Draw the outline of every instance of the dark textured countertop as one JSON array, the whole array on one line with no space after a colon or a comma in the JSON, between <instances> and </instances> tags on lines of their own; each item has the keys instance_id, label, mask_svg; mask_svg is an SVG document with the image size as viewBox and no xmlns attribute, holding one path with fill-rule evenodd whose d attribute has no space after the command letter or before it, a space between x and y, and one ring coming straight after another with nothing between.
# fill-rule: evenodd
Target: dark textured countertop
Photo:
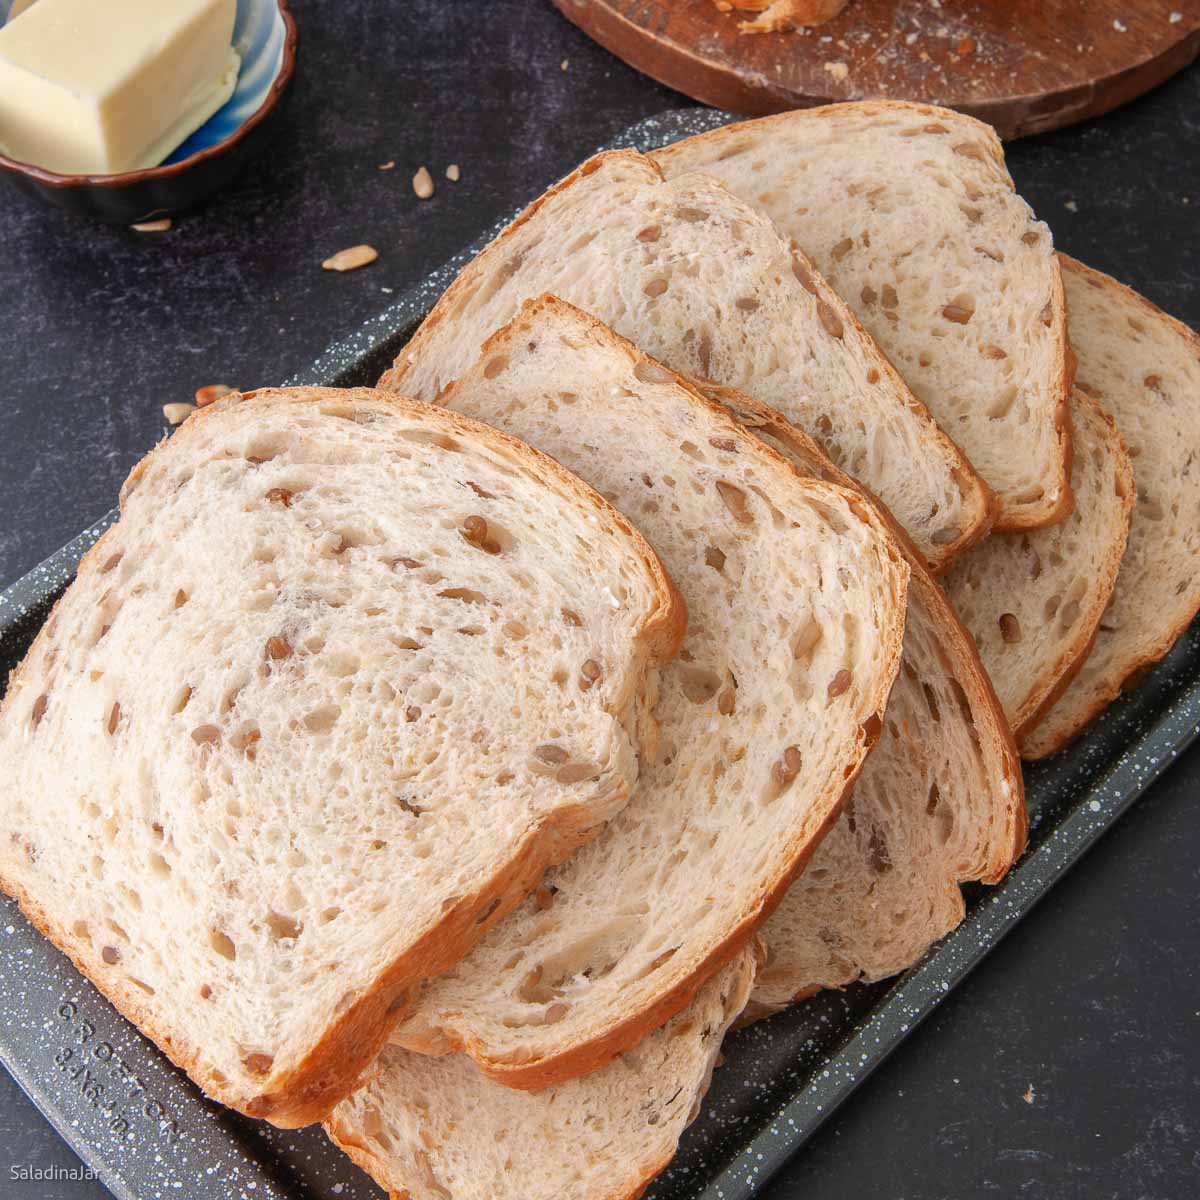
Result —
<instances>
[{"instance_id":1,"label":"dark textured countertop","mask_svg":"<svg viewBox=\"0 0 1200 1200\"><path fill-rule=\"evenodd\" d=\"M245 387L281 381L498 218L531 198L598 144L645 115L690 102L638 75L583 38L541 0L360 0L352 5L293 0L302 35L299 73L277 145L225 196L160 236L76 223L6 188L0 199L0 514L0 584L20 575L112 506L127 469L164 433L163 403L189 400L197 385L223 382ZM1171 771L800 1154L765 1193L771 1200L863 1197L911 1200L1015 1196L1051 1200L1180 1200L1200 1194L1200 756L1198 747ZM1196 69L1104 120L1012 146L1009 163L1019 186L1067 251L1120 277L1181 318L1200 326L1200 70ZM0 1071L0 1198L21 1200L91 1200L108 1195L94 1180L18 1181L12 1167L79 1169L78 1160ZM380 249L378 264L343 276L321 271L323 258L364 240ZM409 178L427 163L439 184L432 201L417 202ZM461 165L460 183L443 179L448 163Z\"/></svg>"}]
</instances>

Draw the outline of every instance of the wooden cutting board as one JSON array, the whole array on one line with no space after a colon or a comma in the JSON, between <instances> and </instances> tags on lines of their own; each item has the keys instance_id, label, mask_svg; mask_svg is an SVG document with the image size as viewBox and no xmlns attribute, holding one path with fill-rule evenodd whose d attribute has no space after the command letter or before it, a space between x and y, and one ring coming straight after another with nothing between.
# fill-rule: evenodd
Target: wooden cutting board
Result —
<instances>
[{"instance_id":1,"label":"wooden cutting board","mask_svg":"<svg viewBox=\"0 0 1200 1200\"><path fill-rule=\"evenodd\" d=\"M911 99L946 105L991 122L1005 139L1041 132L1101 114L1147 91L1193 61L1200 52L1200 0L854 0L836 19L812 29L763 34L739 34L737 13L722 13L711 0L552 0L558 9L590 36L638 70L704 103L753 116L832 102L869 98Z\"/></svg>"}]
</instances>

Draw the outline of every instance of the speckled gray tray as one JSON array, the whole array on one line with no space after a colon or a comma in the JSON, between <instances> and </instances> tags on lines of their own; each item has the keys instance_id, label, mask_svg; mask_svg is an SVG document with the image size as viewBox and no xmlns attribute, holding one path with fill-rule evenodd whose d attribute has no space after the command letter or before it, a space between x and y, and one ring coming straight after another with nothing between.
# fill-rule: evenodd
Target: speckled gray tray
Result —
<instances>
[{"instance_id":1,"label":"speckled gray tray","mask_svg":"<svg viewBox=\"0 0 1200 1200\"><path fill-rule=\"evenodd\" d=\"M733 1035L701 1116L687 1132L677 1159L647 1193L647 1200L747 1200L1054 884L1195 737L1200 723L1200 625L1198 621L1136 692L1121 699L1079 743L1060 756L1026 771L1031 827L1029 850L1002 885L969 888L967 920L914 968L895 981L818 996L788 1012ZM382 1194L314 1129L286 1133L252 1122L210 1103L26 923L13 903L0 899L0 1059L55 1127L120 1200L235 1200L296 1200L303 1197L373 1200ZM463 263L495 232L490 232L291 382L348 385L374 382ZM116 517L111 514L0 595L0 680L20 660L86 550ZM627 131L616 143L647 150L725 121L723 114L694 109L657 116Z\"/></svg>"}]
</instances>

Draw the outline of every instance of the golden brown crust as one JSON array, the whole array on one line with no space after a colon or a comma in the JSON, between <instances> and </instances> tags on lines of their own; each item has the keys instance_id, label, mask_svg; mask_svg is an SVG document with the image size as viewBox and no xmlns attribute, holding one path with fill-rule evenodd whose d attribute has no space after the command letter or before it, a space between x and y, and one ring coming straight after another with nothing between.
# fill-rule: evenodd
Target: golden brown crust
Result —
<instances>
[{"instance_id":1,"label":"golden brown crust","mask_svg":"<svg viewBox=\"0 0 1200 1200\"><path fill-rule=\"evenodd\" d=\"M16 898L30 921L122 1012L213 1097L246 1114L288 1129L320 1120L355 1087L360 1074L381 1049L421 981L446 971L535 887L542 874L600 831L590 817L594 803L605 807L629 798L625 783L616 781L610 793L582 806L562 808L529 830L513 849L511 859L473 895L463 898L405 952L382 970L360 999L325 1032L296 1066L273 1073L254 1094L236 1086L205 1060L203 1048L188 1043L181 1035L186 1025L162 1020L147 1007L144 997L55 921L15 882L0 877L0 888ZM686 627L686 608L654 550L620 513L558 463L516 439L454 412L432 410L449 431L479 440L508 455L534 476L552 481L598 511L630 538L658 584L658 606L640 628L640 649L630 677L642 688L648 671L676 654ZM323 401L389 408L430 420L430 406L368 389L269 389L246 396L236 394L192 417L174 437L198 437L196 422L211 419L208 414L245 402L307 405ZM164 442L133 468L121 492L122 505L164 449ZM76 581L99 569L110 529L82 559ZM5 719L14 688L0 707L0 720ZM43 631L29 653L36 653Z\"/></svg>"},{"instance_id":2,"label":"golden brown crust","mask_svg":"<svg viewBox=\"0 0 1200 1200\"><path fill-rule=\"evenodd\" d=\"M1051 323L1056 333L1055 404L1053 418L1056 440L1060 449L1060 470L1055 485L1058 495L1005 510L1002 501L997 501L994 529L998 531L1027 530L1057 523L1070 514L1073 504L1070 483L1073 450L1069 414L1069 400L1073 377L1066 323L1066 306L1061 274L1056 265L1052 272ZM786 112L720 127L651 152L652 162L667 161L680 152L680 147L701 144L720 144L752 130L756 137L773 126L801 120L821 120L850 113L867 118L905 112L928 119L940 119L969 124L996 167L1012 187L1012 181L1005 162L1003 148L993 128L980 120L936 106L901 100L870 100L824 105L810 110Z\"/></svg>"},{"instance_id":3,"label":"golden brown crust","mask_svg":"<svg viewBox=\"0 0 1200 1200\"><path fill-rule=\"evenodd\" d=\"M880 661L890 665L869 700L864 699L864 717L858 745L847 763L837 791L812 807L822 815L814 828L795 830L788 845L780 847L776 876L761 894L751 899L721 943L714 945L693 969L643 1009L631 1013L594 1036L551 1057L516 1063L489 1057L487 1047L478 1039L443 1030L442 1048L466 1051L487 1075L509 1087L535 1091L600 1068L686 1007L704 983L737 953L769 917L838 816L881 729L881 719L899 658L904 629L901 621L889 643L878 646ZM500 343L536 322L542 311L566 312L586 325L592 335L624 353L633 364L661 365L595 318L551 295L527 301L516 319L486 340L474 370ZM778 471L782 488L794 487L798 474L788 461L739 424L722 405L713 402L684 377L670 372L693 402L757 457ZM908 574L907 555L895 541L892 522L864 500L862 490L822 480L808 480L808 489L828 489L841 500L850 502L851 512L880 535L893 561ZM452 403L457 384L450 384L438 401ZM904 606L906 582L901 578L897 603Z\"/></svg>"},{"instance_id":4,"label":"golden brown crust","mask_svg":"<svg viewBox=\"0 0 1200 1200\"><path fill-rule=\"evenodd\" d=\"M1117 491L1123 502L1123 525L1120 537L1111 543L1097 576L1099 586L1094 595L1092 610L1086 616L1079 634L1072 645L1064 648L1051 676L1056 681L1041 697L1029 696L1019 713L1014 732L1023 757L1029 757L1028 736L1063 695L1082 668L1093 648L1103 616L1115 586L1129 531L1136 495L1133 467L1126 445L1113 418L1086 394L1076 391L1073 402L1088 409L1103 421L1108 433L1117 476Z\"/></svg>"}]
</instances>

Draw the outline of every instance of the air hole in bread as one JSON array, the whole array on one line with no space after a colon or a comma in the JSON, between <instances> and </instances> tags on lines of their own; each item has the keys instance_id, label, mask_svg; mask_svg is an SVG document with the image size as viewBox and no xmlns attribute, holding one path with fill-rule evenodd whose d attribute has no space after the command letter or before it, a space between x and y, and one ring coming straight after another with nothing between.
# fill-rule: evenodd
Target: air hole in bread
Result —
<instances>
[{"instance_id":1,"label":"air hole in bread","mask_svg":"<svg viewBox=\"0 0 1200 1200\"><path fill-rule=\"evenodd\" d=\"M1007 385L1002 388L988 407L987 412L989 418L998 420L1007 416L1011 410L1018 396L1018 388L1014 385ZM1039 493L1043 489L1038 488Z\"/></svg>"},{"instance_id":2,"label":"air hole in bread","mask_svg":"<svg viewBox=\"0 0 1200 1200\"><path fill-rule=\"evenodd\" d=\"M721 688L723 680L717 672L699 667L688 667L680 670L681 686L687 699L695 704L704 704L711 700Z\"/></svg>"},{"instance_id":3,"label":"air hole in bread","mask_svg":"<svg viewBox=\"0 0 1200 1200\"><path fill-rule=\"evenodd\" d=\"M233 711L240 695L250 681L250 674L240 671L234 682L225 690L220 707L221 714L227 714Z\"/></svg>"},{"instance_id":4,"label":"air hole in bread","mask_svg":"<svg viewBox=\"0 0 1200 1200\"><path fill-rule=\"evenodd\" d=\"M891 870L893 865L886 837L882 829L876 826L872 828L868 844L868 862L871 870L876 874L882 875Z\"/></svg>"},{"instance_id":5,"label":"air hole in bread","mask_svg":"<svg viewBox=\"0 0 1200 1200\"><path fill-rule=\"evenodd\" d=\"M752 485L750 490L754 492L767 508L771 515L773 527L778 530L788 527L788 520L780 510L771 500L766 491L756 485ZM744 521L739 517L739 521L749 524L753 522L753 517L750 513L750 521Z\"/></svg>"}]
</instances>

